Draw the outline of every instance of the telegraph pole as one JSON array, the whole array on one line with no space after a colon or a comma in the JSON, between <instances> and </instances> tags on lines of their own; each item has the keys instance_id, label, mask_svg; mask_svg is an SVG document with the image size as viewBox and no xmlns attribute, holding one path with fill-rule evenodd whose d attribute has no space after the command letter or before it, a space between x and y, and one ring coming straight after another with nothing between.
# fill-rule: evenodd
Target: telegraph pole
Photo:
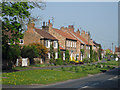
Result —
<instances>
[{"instance_id":1,"label":"telegraph pole","mask_svg":"<svg viewBox=\"0 0 120 90\"><path fill-rule=\"evenodd\" d=\"M112 55L113 53L113 44L115 43L112 43Z\"/></svg>"}]
</instances>

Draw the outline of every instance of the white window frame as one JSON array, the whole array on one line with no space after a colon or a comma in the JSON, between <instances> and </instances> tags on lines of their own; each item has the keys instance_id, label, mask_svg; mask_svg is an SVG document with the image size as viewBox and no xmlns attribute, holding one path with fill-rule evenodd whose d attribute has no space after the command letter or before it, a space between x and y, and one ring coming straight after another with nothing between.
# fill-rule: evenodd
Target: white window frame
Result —
<instances>
[{"instance_id":1,"label":"white window frame","mask_svg":"<svg viewBox=\"0 0 120 90\"><path fill-rule=\"evenodd\" d=\"M50 40L46 40L45 42L46 48L50 48Z\"/></svg>"},{"instance_id":2,"label":"white window frame","mask_svg":"<svg viewBox=\"0 0 120 90\"><path fill-rule=\"evenodd\" d=\"M72 40L71 42L71 48L72 46Z\"/></svg>"},{"instance_id":3,"label":"white window frame","mask_svg":"<svg viewBox=\"0 0 120 90\"><path fill-rule=\"evenodd\" d=\"M54 41L54 48L58 48L58 44L57 41Z\"/></svg>"},{"instance_id":4,"label":"white window frame","mask_svg":"<svg viewBox=\"0 0 120 90\"><path fill-rule=\"evenodd\" d=\"M73 42L73 47L75 47L75 42Z\"/></svg>"},{"instance_id":5,"label":"white window frame","mask_svg":"<svg viewBox=\"0 0 120 90\"><path fill-rule=\"evenodd\" d=\"M76 46L76 41L75 43L75 48Z\"/></svg>"},{"instance_id":6,"label":"white window frame","mask_svg":"<svg viewBox=\"0 0 120 90\"><path fill-rule=\"evenodd\" d=\"M55 55L55 59L59 58L58 57L58 53L56 51Z\"/></svg>"}]
</instances>

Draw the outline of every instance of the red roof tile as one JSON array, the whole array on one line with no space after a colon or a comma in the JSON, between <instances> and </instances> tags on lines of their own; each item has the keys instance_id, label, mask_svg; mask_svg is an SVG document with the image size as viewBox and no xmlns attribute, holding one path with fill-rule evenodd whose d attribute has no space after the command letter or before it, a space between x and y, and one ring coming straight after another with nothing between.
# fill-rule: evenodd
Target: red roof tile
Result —
<instances>
[{"instance_id":1,"label":"red roof tile","mask_svg":"<svg viewBox=\"0 0 120 90\"><path fill-rule=\"evenodd\" d=\"M48 33L40 29L35 28L35 31L43 37L47 39L57 40L55 37Z\"/></svg>"},{"instance_id":2,"label":"red roof tile","mask_svg":"<svg viewBox=\"0 0 120 90\"><path fill-rule=\"evenodd\" d=\"M61 30L53 28L53 30L54 30L58 33L64 37L68 39L77 40L71 36L66 32L64 32Z\"/></svg>"},{"instance_id":3,"label":"red roof tile","mask_svg":"<svg viewBox=\"0 0 120 90\"><path fill-rule=\"evenodd\" d=\"M79 38L86 44L88 44L88 41L86 40L81 36L75 32L73 33ZM90 45L91 45L90 41L89 44Z\"/></svg>"}]
</instances>

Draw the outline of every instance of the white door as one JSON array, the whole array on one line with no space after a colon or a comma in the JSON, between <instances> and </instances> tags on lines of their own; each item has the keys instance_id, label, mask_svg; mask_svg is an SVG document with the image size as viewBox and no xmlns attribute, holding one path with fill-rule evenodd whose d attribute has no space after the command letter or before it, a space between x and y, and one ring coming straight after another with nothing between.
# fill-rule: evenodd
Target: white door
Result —
<instances>
[{"instance_id":1,"label":"white door","mask_svg":"<svg viewBox=\"0 0 120 90\"><path fill-rule=\"evenodd\" d=\"M27 59L29 58L22 58L22 66L27 66Z\"/></svg>"}]
</instances>

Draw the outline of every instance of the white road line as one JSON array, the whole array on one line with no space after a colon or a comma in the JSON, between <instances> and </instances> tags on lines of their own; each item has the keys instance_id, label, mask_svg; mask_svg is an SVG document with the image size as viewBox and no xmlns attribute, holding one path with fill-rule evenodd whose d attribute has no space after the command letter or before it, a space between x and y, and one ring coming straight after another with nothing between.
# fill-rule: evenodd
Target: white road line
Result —
<instances>
[{"instance_id":1,"label":"white road line","mask_svg":"<svg viewBox=\"0 0 120 90\"><path fill-rule=\"evenodd\" d=\"M95 83L91 85L96 85L100 83Z\"/></svg>"},{"instance_id":2,"label":"white road line","mask_svg":"<svg viewBox=\"0 0 120 90\"><path fill-rule=\"evenodd\" d=\"M118 78L118 76L113 77L116 78Z\"/></svg>"},{"instance_id":3,"label":"white road line","mask_svg":"<svg viewBox=\"0 0 120 90\"><path fill-rule=\"evenodd\" d=\"M114 78L111 78L107 80L112 80Z\"/></svg>"},{"instance_id":4,"label":"white road line","mask_svg":"<svg viewBox=\"0 0 120 90\"><path fill-rule=\"evenodd\" d=\"M89 86L83 86L85 87L81 87L83 88L87 88Z\"/></svg>"}]
</instances>

